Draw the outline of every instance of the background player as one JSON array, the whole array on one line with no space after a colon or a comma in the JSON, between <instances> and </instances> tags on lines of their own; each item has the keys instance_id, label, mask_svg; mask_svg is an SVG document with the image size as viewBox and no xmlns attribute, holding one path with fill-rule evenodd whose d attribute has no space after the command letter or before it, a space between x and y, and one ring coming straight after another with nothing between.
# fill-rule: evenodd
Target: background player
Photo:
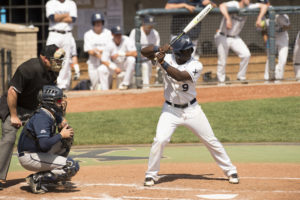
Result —
<instances>
[{"instance_id":1,"label":"background player","mask_svg":"<svg viewBox=\"0 0 300 200\"><path fill-rule=\"evenodd\" d=\"M293 57L294 69L297 81L299 81L300 83L300 31L299 31L296 39L294 48Z\"/></svg>"},{"instance_id":2,"label":"background player","mask_svg":"<svg viewBox=\"0 0 300 200\"><path fill-rule=\"evenodd\" d=\"M142 49L142 54L150 59L154 59L154 54L160 50L156 57L161 67L165 70L163 71L164 85L164 92L165 102L157 125L155 138L151 148L144 186L153 186L159 179L158 173L160 168L160 160L163 154L164 147L170 140L173 133L178 126L183 125L190 129L195 135L201 139L225 174L229 179L229 183L239 183L236 167L231 162L222 145L214 135L213 131L206 117L196 99L196 84L203 68L202 64L191 56L193 51L193 45L190 38L186 35L182 37L172 45L173 54L165 54L170 45L167 45L161 48L154 46L146 47Z\"/></svg>"},{"instance_id":3,"label":"background player","mask_svg":"<svg viewBox=\"0 0 300 200\"><path fill-rule=\"evenodd\" d=\"M104 26L105 20L104 15L100 12L96 13L91 16L91 23L94 27L88 31L84 34L84 51L88 53L89 57L87 62L88 66L88 71L91 83L91 89L96 90L100 90L102 86L100 82L100 65L103 64L101 59L103 51L105 48L108 42L112 40L112 38L111 31L105 28Z\"/></svg>"},{"instance_id":4,"label":"background player","mask_svg":"<svg viewBox=\"0 0 300 200\"><path fill-rule=\"evenodd\" d=\"M26 179L33 193L44 193L48 191L46 185L50 183L56 183L59 181L67 181L79 171L79 163L68 157L68 155L72 144L73 134L74 134L73 130L67 123L63 123L63 117L66 111L67 103L62 90L55 86L47 85L43 87L41 94L41 108L37 110L25 125L20 136L18 144L18 158L20 163L25 169L37 172L27 177ZM59 127L60 131L56 135L56 128Z\"/></svg>"},{"instance_id":5,"label":"background player","mask_svg":"<svg viewBox=\"0 0 300 200\"><path fill-rule=\"evenodd\" d=\"M229 49L232 49L241 59L239 71L237 75L237 80L244 81L246 80L246 75L247 69L251 54L247 46L244 42L239 36L239 34L244 26L248 16L241 16L237 14L228 14L228 7L231 7L239 9L246 8L260 8L260 12L257 18L256 25L259 26L261 25L261 21L267 10L268 6L265 4L258 3L256 4L250 4L250 0L240 0L238 1L231 1L220 4L220 10L224 17L221 22L220 27L218 31L215 36L215 41L217 48L218 55L217 72L217 77L220 85L224 85L226 75L225 70Z\"/></svg>"},{"instance_id":6,"label":"background player","mask_svg":"<svg viewBox=\"0 0 300 200\"><path fill-rule=\"evenodd\" d=\"M64 49L66 53L65 57L65 61L57 79L57 86L62 89L69 89L70 85L71 77L71 70L70 65L72 44L74 40L72 33L73 25L75 23L77 16L77 7L73 0L49 0L46 4L46 15L49 20L49 34L47 40L47 45L51 44L55 44L59 47Z\"/></svg>"},{"instance_id":7,"label":"background player","mask_svg":"<svg viewBox=\"0 0 300 200\"><path fill-rule=\"evenodd\" d=\"M140 43L142 48L152 44L156 46L160 46L160 37L158 31L153 28L154 24L155 26L154 17L150 15L146 15L143 19L143 23L140 29L141 33ZM143 57L141 66L142 72L142 76L143 84L143 88L149 88L150 81L152 72L152 63L147 58ZM135 29L133 29L130 33L130 37L134 42L135 44Z\"/></svg>"},{"instance_id":8,"label":"background player","mask_svg":"<svg viewBox=\"0 0 300 200\"><path fill-rule=\"evenodd\" d=\"M108 44L106 49L104 50L102 59L103 59L104 64L100 66L101 86L103 90L108 90L113 72L116 72L117 76L117 85L118 89L123 90L129 89L130 84L131 84L135 67L135 62L137 54L135 44L128 36L122 35L124 30L119 26L114 26L111 30L113 37L112 41Z\"/></svg>"},{"instance_id":9,"label":"background player","mask_svg":"<svg viewBox=\"0 0 300 200\"><path fill-rule=\"evenodd\" d=\"M275 17L275 46L278 52L278 62L276 66L275 67L275 81L278 82L284 78L284 71L287 60L288 54L289 36L287 30L288 30L290 26L290 22L289 18L287 14L277 14ZM265 71L264 78L267 82L270 78L269 77L269 61L268 58L265 67ZM269 22L268 18L265 23L266 23L266 27L264 28L268 29ZM269 52L268 49L269 47L269 41L267 41L267 52L269 56Z\"/></svg>"}]
</instances>

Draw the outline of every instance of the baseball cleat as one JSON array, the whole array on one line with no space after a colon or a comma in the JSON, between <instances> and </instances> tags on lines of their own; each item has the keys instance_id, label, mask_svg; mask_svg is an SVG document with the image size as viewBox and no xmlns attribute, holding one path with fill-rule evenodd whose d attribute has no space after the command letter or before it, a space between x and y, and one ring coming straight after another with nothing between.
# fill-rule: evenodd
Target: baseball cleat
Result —
<instances>
[{"instance_id":1,"label":"baseball cleat","mask_svg":"<svg viewBox=\"0 0 300 200\"><path fill-rule=\"evenodd\" d=\"M229 176L229 183L234 184L238 184L239 182L239 178L237 173L235 173Z\"/></svg>"},{"instance_id":2,"label":"baseball cleat","mask_svg":"<svg viewBox=\"0 0 300 200\"><path fill-rule=\"evenodd\" d=\"M118 89L121 90L128 90L129 88L129 86L122 83L123 84L120 84Z\"/></svg>"},{"instance_id":3,"label":"baseball cleat","mask_svg":"<svg viewBox=\"0 0 300 200\"><path fill-rule=\"evenodd\" d=\"M150 177L146 177L144 182L144 186L150 187L154 185L155 183L154 179Z\"/></svg>"},{"instance_id":4,"label":"baseball cleat","mask_svg":"<svg viewBox=\"0 0 300 200\"><path fill-rule=\"evenodd\" d=\"M28 178L29 185L31 190L34 194L42 194L47 192L48 191L46 187L42 185L41 185L38 175L34 174L36 175L32 175L28 177L27 176L26 180L27 182L27 178Z\"/></svg>"}]
</instances>

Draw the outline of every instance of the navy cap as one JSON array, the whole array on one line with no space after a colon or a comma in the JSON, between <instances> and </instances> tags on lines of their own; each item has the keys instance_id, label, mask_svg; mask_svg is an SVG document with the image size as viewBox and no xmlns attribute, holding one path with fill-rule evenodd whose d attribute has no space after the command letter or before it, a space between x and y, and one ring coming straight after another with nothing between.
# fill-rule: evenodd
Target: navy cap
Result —
<instances>
[{"instance_id":1,"label":"navy cap","mask_svg":"<svg viewBox=\"0 0 300 200\"><path fill-rule=\"evenodd\" d=\"M96 21L100 21L104 22L105 21L104 16L101 12L97 12L99 13L94 13L91 17L91 21L93 25Z\"/></svg>"},{"instance_id":2,"label":"navy cap","mask_svg":"<svg viewBox=\"0 0 300 200\"><path fill-rule=\"evenodd\" d=\"M146 15L145 17L144 15L143 24L148 25L155 25L154 18L154 16L148 15Z\"/></svg>"},{"instance_id":3,"label":"navy cap","mask_svg":"<svg viewBox=\"0 0 300 200\"><path fill-rule=\"evenodd\" d=\"M112 34L123 34L123 30L122 30L121 26L114 26L114 28L113 26L111 30Z\"/></svg>"}]
</instances>

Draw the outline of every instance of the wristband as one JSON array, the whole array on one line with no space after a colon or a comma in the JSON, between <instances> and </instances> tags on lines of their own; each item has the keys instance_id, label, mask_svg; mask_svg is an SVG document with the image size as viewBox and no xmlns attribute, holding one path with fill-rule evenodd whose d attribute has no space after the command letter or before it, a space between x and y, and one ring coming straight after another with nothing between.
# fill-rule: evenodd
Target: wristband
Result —
<instances>
[{"instance_id":1,"label":"wristband","mask_svg":"<svg viewBox=\"0 0 300 200\"><path fill-rule=\"evenodd\" d=\"M153 49L154 52L158 52L159 50L159 46L154 46Z\"/></svg>"},{"instance_id":2,"label":"wristband","mask_svg":"<svg viewBox=\"0 0 300 200\"><path fill-rule=\"evenodd\" d=\"M162 66L164 70L167 70L170 65L166 62L164 60L164 63L160 65Z\"/></svg>"}]
</instances>

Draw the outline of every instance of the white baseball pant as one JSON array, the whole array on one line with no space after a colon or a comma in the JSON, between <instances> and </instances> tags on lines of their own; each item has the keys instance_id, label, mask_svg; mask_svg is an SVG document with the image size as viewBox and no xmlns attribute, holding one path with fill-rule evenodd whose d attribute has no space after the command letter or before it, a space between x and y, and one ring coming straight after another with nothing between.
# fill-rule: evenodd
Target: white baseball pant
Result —
<instances>
[{"instance_id":1,"label":"white baseball pant","mask_svg":"<svg viewBox=\"0 0 300 200\"><path fill-rule=\"evenodd\" d=\"M148 86L150 83L152 72L152 65L151 61L145 61L147 62L143 62L141 65L142 72L142 76L143 84L146 85L142 87L144 88L149 88L149 86Z\"/></svg>"},{"instance_id":2,"label":"white baseball pant","mask_svg":"<svg viewBox=\"0 0 300 200\"><path fill-rule=\"evenodd\" d=\"M297 36L294 48L293 57L294 68L295 74L297 80L300 81L300 31L299 31Z\"/></svg>"},{"instance_id":3,"label":"white baseball pant","mask_svg":"<svg viewBox=\"0 0 300 200\"><path fill-rule=\"evenodd\" d=\"M88 72L91 83L91 90L96 90L100 89L100 85L101 83L100 79L101 69L100 70L101 66L92 64L89 63L88 66Z\"/></svg>"},{"instance_id":4,"label":"white baseball pant","mask_svg":"<svg viewBox=\"0 0 300 200\"><path fill-rule=\"evenodd\" d=\"M69 89L71 81L71 76L72 76L70 64L71 54L72 43L74 39L72 33L70 32L63 34L55 32L49 32L49 34L46 45L54 44L61 48L63 48L65 51L65 55L64 62L62 68L59 73L59 75L57 79L57 86L62 89Z\"/></svg>"},{"instance_id":5,"label":"white baseball pant","mask_svg":"<svg viewBox=\"0 0 300 200\"><path fill-rule=\"evenodd\" d=\"M203 144L207 147L212 156L223 171L226 176L229 176L237 172L236 167L232 164L230 159L222 145L215 136L209 122L201 108L197 103L191 105L184 109L172 107L172 106L165 103L157 125L156 134L150 153L148 165L148 168L146 172L146 177L151 177L157 181L159 177L158 178L158 173L160 169L160 160L163 154L164 147L170 140L172 135L177 127L181 125L185 126L191 130L198 138L202 140Z\"/></svg>"},{"instance_id":6,"label":"white baseball pant","mask_svg":"<svg viewBox=\"0 0 300 200\"><path fill-rule=\"evenodd\" d=\"M117 64L112 62L111 61L110 65L116 65L112 68L118 67L120 68L122 72L126 72L124 73L122 73L119 77L120 79L123 75L124 77L121 83L119 84L124 84L128 86L130 85L135 67L135 57L129 56L130 57L126 57L125 61L122 63ZM100 65L99 71L100 69L100 75L101 89L104 90L108 90L109 88L111 78L110 80L110 78L114 72L110 69L104 65Z\"/></svg>"},{"instance_id":7,"label":"white baseball pant","mask_svg":"<svg viewBox=\"0 0 300 200\"><path fill-rule=\"evenodd\" d=\"M248 65L251 55L251 54L247 46L244 42L239 36L233 37L228 37L224 36L219 33L218 32L215 36L215 41L217 48L218 55L217 76L219 82L225 82L226 77L225 68L226 66L229 49L231 49L241 58L239 71L237 75L237 79L241 80L245 80L246 78L246 74Z\"/></svg>"},{"instance_id":8,"label":"white baseball pant","mask_svg":"<svg viewBox=\"0 0 300 200\"><path fill-rule=\"evenodd\" d=\"M275 67L275 78L276 80L280 80L284 78L284 71L287 60L288 54L288 49L289 37L287 32L282 32L284 33L278 34L276 35L275 40L275 45L278 52L278 62L276 66ZM264 79L267 80L269 80L269 60L267 59L265 67ZM269 56L269 52L267 52L268 58Z\"/></svg>"}]
</instances>

